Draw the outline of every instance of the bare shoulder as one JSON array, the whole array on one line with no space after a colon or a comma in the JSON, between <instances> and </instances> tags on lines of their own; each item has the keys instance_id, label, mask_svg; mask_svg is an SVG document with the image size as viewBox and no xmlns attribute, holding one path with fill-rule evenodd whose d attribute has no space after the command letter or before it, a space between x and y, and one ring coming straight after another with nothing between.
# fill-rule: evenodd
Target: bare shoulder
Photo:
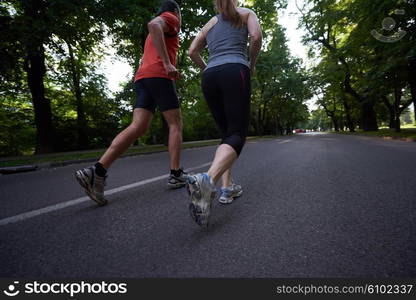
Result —
<instances>
[{"instance_id":1,"label":"bare shoulder","mask_svg":"<svg viewBox=\"0 0 416 300\"><path fill-rule=\"evenodd\" d=\"M245 14L254 13L253 10L252 10L248 8L242 7L238 7L237 10L240 14Z\"/></svg>"},{"instance_id":2,"label":"bare shoulder","mask_svg":"<svg viewBox=\"0 0 416 300\"><path fill-rule=\"evenodd\" d=\"M215 16L211 18L205 25L202 29L203 31L208 32L216 23L217 25L218 20L219 19Z\"/></svg>"},{"instance_id":3,"label":"bare shoulder","mask_svg":"<svg viewBox=\"0 0 416 300\"><path fill-rule=\"evenodd\" d=\"M210 24L215 24L219 21L218 20L217 16L213 16L207 23L207 25Z\"/></svg>"},{"instance_id":4,"label":"bare shoulder","mask_svg":"<svg viewBox=\"0 0 416 300\"><path fill-rule=\"evenodd\" d=\"M248 19L250 15L254 15L254 16L256 15L253 10L249 9L250 8L238 7L237 10L245 22L247 22Z\"/></svg>"}]
</instances>

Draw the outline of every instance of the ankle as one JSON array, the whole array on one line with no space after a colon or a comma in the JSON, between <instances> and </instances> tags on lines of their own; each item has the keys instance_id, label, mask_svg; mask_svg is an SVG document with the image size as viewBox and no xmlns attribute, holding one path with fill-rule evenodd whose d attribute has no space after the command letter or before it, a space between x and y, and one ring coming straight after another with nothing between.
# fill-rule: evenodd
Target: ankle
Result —
<instances>
[{"instance_id":1,"label":"ankle","mask_svg":"<svg viewBox=\"0 0 416 300\"><path fill-rule=\"evenodd\" d=\"M208 174L210 173L205 173L208 177L210 181L210 184L215 187L216 186L216 182L214 181L213 177Z\"/></svg>"},{"instance_id":2,"label":"ankle","mask_svg":"<svg viewBox=\"0 0 416 300\"><path fill-rule=\"evenodd\" d=\"M171 175L174 175L175 177L179 177L182 173L183 172L182 169L176 169L178 170L172 169L171 170Z\"/></svg>"},{"instance_id":3,"label":"ankle","mask_svg":"<svg viewBox=\"0 0 416 300\"><path fill-rule=\"evenodd\" d=\"M101 177L105 177L107 173L107 171L104 167L100 162L97 162L95 165L95 171L96 175L100 176Z\"/></svg>"}]
</instances>

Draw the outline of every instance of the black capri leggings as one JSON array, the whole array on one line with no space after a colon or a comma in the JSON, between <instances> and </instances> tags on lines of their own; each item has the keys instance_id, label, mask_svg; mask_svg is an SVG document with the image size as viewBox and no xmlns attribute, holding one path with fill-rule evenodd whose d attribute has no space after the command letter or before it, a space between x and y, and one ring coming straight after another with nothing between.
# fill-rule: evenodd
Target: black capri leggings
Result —
<instances>
[{"instance_id":1,"label":"black capri leggings","mask_svg":"<svg viewBox=\"0 0 416 300\"><path fill-rule=\"evenodd\" d=\"M225 64L219 66L210 68L204 72L202 82L202 90L208 105L215 120L222 133L222 140L221 144L228 144L234 149L239 157L245 142L249 125L250 103L251 90L250 75L250 71L248 67L242 64Z\"/></svg>"}]
</instances>

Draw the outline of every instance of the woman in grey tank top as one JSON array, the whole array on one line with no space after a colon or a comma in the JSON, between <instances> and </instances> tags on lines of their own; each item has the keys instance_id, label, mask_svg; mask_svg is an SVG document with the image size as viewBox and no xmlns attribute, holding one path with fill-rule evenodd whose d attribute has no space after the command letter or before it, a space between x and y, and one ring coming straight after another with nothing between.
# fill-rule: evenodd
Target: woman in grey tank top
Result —
<instances>
[{"instance_id":1,"label":"woman in grey tank top","mask_svg":"<svg viewBox=\"0 0 416 300\"><path fill-rule=\"evenodd\" d=\"M204 96L215 120L222 133L222 141L216 152L215 158L208 172L189 176L187 186L191 201L189 208L191 215L195 222L201 226L208 226L211 204L216 195L215 183L222 177L223 182L219 199L220 203L225 204L231 203L234 198L241 196L242 192L241 186L233 183L231 177L231 167L240 154L245 143L249 122L250 100L251 91L250 78L250 69L253 74L258 55L260 51L262 38L261 29L257 17L253 11L245 8L238 8L236 0L215 0L216 9L220 13L211 19L202 29L193 42L189 51L190 58L203 70L202 87ZM203 60L200 53L207 45L209 53L208 64ZM250 36L249 54L247 56L247 48L248 36Z\"/></svg>"}]
</instances>

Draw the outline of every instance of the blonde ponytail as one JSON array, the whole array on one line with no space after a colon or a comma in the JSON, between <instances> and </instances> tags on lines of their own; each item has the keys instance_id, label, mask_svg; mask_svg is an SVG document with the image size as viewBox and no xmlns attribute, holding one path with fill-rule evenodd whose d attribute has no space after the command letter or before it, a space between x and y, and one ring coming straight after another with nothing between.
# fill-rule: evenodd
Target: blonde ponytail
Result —
<instances>
[{"instance_id":1,"label":"blonde ponytail","mask_svg":"<svg viewBox=\"0 0 416 300\"><path fill-rule=\"evenodd\" d=\"M241 28L243 25L243 21L238 11L234 2L236 0L215 0L215 5L218 12L223 15L226 20L230 22L234 27Z\"/></svg>"}]
</instances>

